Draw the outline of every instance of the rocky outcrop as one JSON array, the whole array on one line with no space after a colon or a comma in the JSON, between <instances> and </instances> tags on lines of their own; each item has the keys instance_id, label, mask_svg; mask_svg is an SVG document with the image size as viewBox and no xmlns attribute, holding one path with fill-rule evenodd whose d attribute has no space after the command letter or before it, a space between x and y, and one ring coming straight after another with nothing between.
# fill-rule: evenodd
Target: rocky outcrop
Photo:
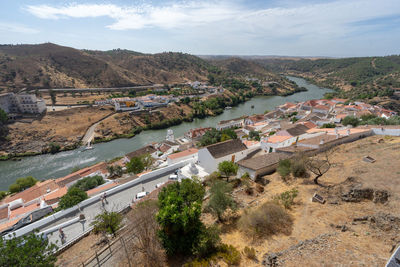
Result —
<instances>
[{"instance_id":1,"label":"rocky outcrop","mask_svg":"<svg viewBox=\"0 0 400 267\"><path fill-rule=\"evenodd\" d=\"M359 202L365 200L370 200L374 202L375 203L382 203L382 204L387 202L389 197L389 194L387 190L377 190L370 188L352 188L346 193L342 194L341 199L346 202Z\"/></svg>"}]
</instances>

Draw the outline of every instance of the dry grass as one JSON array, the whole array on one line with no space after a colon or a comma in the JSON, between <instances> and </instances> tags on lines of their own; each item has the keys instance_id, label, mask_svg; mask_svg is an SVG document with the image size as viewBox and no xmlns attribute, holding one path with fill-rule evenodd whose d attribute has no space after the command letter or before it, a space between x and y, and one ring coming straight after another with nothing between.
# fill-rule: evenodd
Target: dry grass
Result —
<instances>
[{"instance_id":1,"label":"dry grass","mask_svg":"<svg viewBox=\"0 0 400 267\"><path fill-rule=\"evenodd\" d=\"M254 238L264 238L269 237L275 234L282 233L288 235L290 234L292 229L293 221L290 215L280 206L276 204L271 202L267 202L258 207L248 211L245 211L241 218L239 219L238 224L240 230L250 235Z\"/></svg>"}]
</instances>

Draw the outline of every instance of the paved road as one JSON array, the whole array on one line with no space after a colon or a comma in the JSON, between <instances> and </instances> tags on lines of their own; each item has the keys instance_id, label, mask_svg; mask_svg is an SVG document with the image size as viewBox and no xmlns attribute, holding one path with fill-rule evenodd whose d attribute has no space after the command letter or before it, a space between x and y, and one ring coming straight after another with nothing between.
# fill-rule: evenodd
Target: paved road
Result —
<instances>
[{"instance_id":1,"label":"paved road","mask_svg":"<svg viewBox=\"0 0 400 267\"><path fill-rule=\"evenodd\" d=\"M173 171L155 178L146 183L135 186L123 191L113 195L107 197L108 204L102 205L101 200L95 203L82 209L82 212L85 216L86 220L83 224L80 222L76 222L63 228L66 238L66 243L67 243L81 234L90 227L90 223L94 220L95 216L102 212L104 208L109 211L118 211L126 207L131 204L133 200L137 193L144 191L150 192L156 189L156 184L163 182L167 182L169 175L174 172ZM39 230L44 231L51 229L58 228L57 226L70 220L77 217L77 213L76 215L60 220L56 223L46 227ZM61 245L61 241L58 230L56 230L48 235L49 241L56 244Z\"/></svg>"}]
</instances>

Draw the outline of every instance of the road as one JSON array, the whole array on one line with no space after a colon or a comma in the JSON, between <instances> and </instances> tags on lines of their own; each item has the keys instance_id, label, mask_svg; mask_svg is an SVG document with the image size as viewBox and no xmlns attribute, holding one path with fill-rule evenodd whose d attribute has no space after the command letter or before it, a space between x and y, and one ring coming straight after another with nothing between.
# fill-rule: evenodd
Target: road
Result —
<instances>
[{"instance_id":1,"label":"road","mask_svg":"<svg viewBox=\"0 0 400 267\"><path fill-rule=\"evenodd\" d=\"M104 91L128 91L134 89L140 89L142 90L154 88L162 88L165 86L160 84L155 84L153 85L136 86L124 87L104 88L65 88L45 89L39 89L40 92L47 92L50 90L54 91L71 92L77 92Z\"/></svg>"},{"instance_id":2,"label":"road","mask_svg":"<svg viewBox=\"0 0 400 267\"><path fill-rule=\"evenodd\" d=\"M159 177L156 177L146 183L141 184L107 197L108 203L103 206L100 200L82 209L81 213L85 215L85 219L84 223L76 222L62 228L66 238L65 242L67 243L80 235L89 228L96 215L100 214L105 209L108 211L118 211L126 207L131 204L137 193L145 191L150 192L156 189L156 184L163 182L167 182L170 174L175 171L172 171ZM77 217L77 214L70 217L39 230L42 232L53 229L52 232L47 235L50 242L57 244L59 246L61 245L61 241L58 230L58 226L60 223L64 223Z\"/></svg>"}]
</instances>

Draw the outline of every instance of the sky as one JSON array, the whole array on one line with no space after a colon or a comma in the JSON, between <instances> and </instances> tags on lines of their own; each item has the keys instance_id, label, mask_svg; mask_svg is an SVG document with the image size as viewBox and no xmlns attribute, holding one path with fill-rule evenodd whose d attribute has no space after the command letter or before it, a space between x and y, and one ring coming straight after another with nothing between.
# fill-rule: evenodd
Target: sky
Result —
<instances>
[{"instance_id":1,"label":"sky","mask_svg":"<svg viewBox=\"0 0 400 267\"><path fill-rule=\"evenodd\" d=\"M199 55L260 55L341 57L358 56L378 56L400 54L400 0L259 0L247 1L241 0L199 1L181 0L135 1L121 0L117 1L57 0L0 0L0 44L33 44L49 42L81 49L106 50L121 48L147 53L155 53L167 51L182 52Z\"/></svg>"}]
</instances>

